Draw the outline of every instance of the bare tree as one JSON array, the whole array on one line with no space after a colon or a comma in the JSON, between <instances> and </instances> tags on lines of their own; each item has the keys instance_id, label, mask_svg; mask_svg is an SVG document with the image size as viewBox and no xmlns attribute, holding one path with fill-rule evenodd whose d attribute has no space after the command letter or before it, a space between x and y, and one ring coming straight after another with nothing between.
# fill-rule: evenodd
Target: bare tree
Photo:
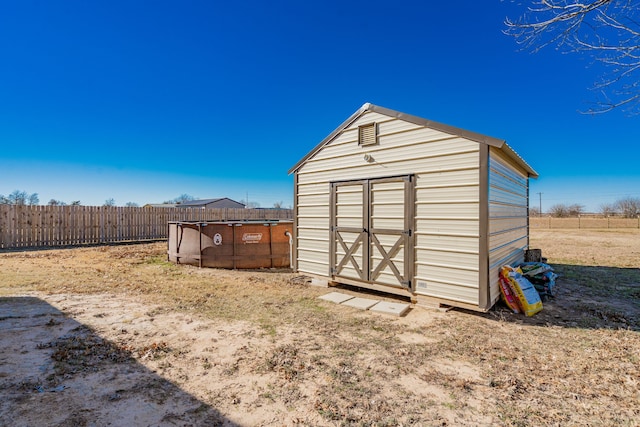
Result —
<instances>
[{"instance_id":1,"label":"bare tree","mask_svg":"<svg viewBox=\"0 0 640 427\"><path fill-rule=\"evenodd\" d=\"M251 201L247 203L243 198L242 200L241 198L240 203L245 205L246 208L258 208L260 207L260 203Z\"/></svg>"},{"instance_id":2,"label":"bare tree","mask_svg":"<svg viewBox=\"0 0 640 427\"><path fill-rule=\"evenodd\" d=\"M195 200L195 197L185 193L186 194L182 194L174 199L173 198L173 203L182 203L187 201L191 201Z\"/></svg>"},{"instance_id":3,"label":"bare tree","mask_svg":"<svg viewBox=\"0 0 640 427\"><path fill-rule=\"evenodd\" d=\"M65 202L58 200L54 199L50 199L50 200L47 204L47 205L52 206L65 206L66 204Z\"/></svg>"},{"instance_id":4,"label":"bare tree","mask_svg":"<svg viewBox=\"0 0 640 427\"><path fill-rule=\"evenodd\" d=\"M103 206L108 207L112 207L116 205L115 202L116 201L112 198L110 198L106 200L105 201L103 205Z\"/></svg>"},{"instance_id":5,"label":"bare tree","mask_svg":"<svg viewBox=\"0 0 640 427\"><path fill-rule=\"evenodd\" d=\"M609 204L605 203L600 205L599 212L604 216L612 216L616 214L617 213L617 209L615 205L613 204Z\"/></svg>"},{"instance_id":6,"label":"bare tree","mask_svg":"<svg viewBox=\"0 0 640 427\"><path fill-rule=\"evenodd\" d=\"M640 215L640 198L628 197L617 201L615 205L620 213L626 218L634 218Z\"/></svg>"},{"instance_id":7,"label":"bare tree","mask_svg":"<svg viewBox=\"0 0 640 427\"><path fill-rule=\"evenodd\" d=\"M529 216L540 216L540 211L538 207L530 207L529 210Z\"/></svg>"},{"instance_id":8,"label":"bare tree","mask_svg":"<svg viewBox=\"0 0 640 427\"><path fill-rule=\"evenodd\" d=\"M134 202L128 202L124 205L127 207L139 207L139 204Z\"/></svg>"},{"instance_id":9,"label":"bare tree","mask_svg":"<svg viewBox=\"0 0 640 427\"><path fill-rule=\"evenodd\" d=\"M163 204L179 204L188 201L192 201L197 199L195 197L185 193L173 199L164 201Z\"/></svg>"},{"instance_id":10,"label":"bare tree","mask_svg":"<svg viewBox=\"0 0 640 427\"><path fill-rule=\"evenodd\" d=\"M72 206L80 206L81 204L82 203L78 200L74 201L73 201L69 204Z\"/></svg>"},{"instance_id":11,"label":"bare tree","mask_svg":"<svg viewBox=\"0 0 640 427\"><path fill-rule=\"evenodd\" d=\"M567 207L569 217L570 216L576 216L581 215L584 211L584 205L577 204L573 204Z\"/></svg>"},{"instance_id":12,"label":"bare tree","mask_svg":"<svg viewBox=\"0 0 640 427\"><path fill-rule=\"evenodd\" d=\"M566 205L562 204L557 204L555 205L554 205L549 208L549 212L551 216L561 218L570 216L569 215L569 209Z\"/></svg>"},{"instance_id":13,"label":"bare tree","mask_svg":"<svg viewBox=\"0 0 640 427\"><path fill-rule=\"evenodd\" d=\"M26 205L29 197L28 193L25 191L14 190L8 197L10 204L17 205Z\"/></svg>"},{"instance_id":14,"label":"bare tree","mask_svg":"<svg viewBox=\"0 0 640 427\"><path fill-rule=\"evenodd\" d=\"M0 195L0 204L23 205L37 205L39 202L38 194L34 193L30 194L25 191L16 190L7 196Z\"/></svg>"},{"instance_id":15,"label":"bare tree","mask_svg":"<svg viewBox=\"0 0 640 427\"><path fill-rule=\"evenodd\" d=\"M283 203L281 200L280 202L276 202L273 204L273 208L276 209L282 209L283 207Z\"/></svg>"},{"instance_id":16,"label":"bare tree","mask_svg":"<svg viewBox=\"0 0 640 427\"><path fill-rule=\"evenodd\" d=\"M585 112L590 113L603 113L621 107L631 113L640 113L640 79L638 75L640 71L640 5L638 0L533 0L532 4L522 16L514 20L507 18L505 33L514 37L518 43L528 50L536 52L548 46L554 46L563 52L588 52L595 62L603 64L608 71L594 85L593 89L597 90L599 99Z\"/></svg>"}]
</instances>

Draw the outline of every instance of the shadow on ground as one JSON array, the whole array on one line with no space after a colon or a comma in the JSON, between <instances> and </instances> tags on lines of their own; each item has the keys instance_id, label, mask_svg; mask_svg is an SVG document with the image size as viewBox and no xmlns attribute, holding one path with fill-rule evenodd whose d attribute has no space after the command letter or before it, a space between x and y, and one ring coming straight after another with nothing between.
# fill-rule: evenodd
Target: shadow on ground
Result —
<instances>
[{"instance_id":1,"label":"shadow on ground","mask_svg":"<svg viewBox=\"0 0 640 427\"><path fill-rule=\"evenodd\" d=\"M553 264L554 271L560 276L557 282L557 297L543 301L543 310L532 317L526 317L521 314L513 314L501 301L489 312L483 315L488 317L534 325L550 325L575 328L598 329L629 329L640 332L640 269L597 266L587 266L564 264Z\"/></svg>"},{"instance_id":2,"label":"shadow on ground","mask_svg":"<svg viewBox=\"0 0 640 427\"><path fill-rule=\"evenodd\" d=\"M135 349L119 345L102 338L86 326L76 321L41 299L33 297L0 297L0 419L3 425L20 426L46 425L51 426L74 426L97 425L124 426L142 425L167 426L183 425L238 426L222 416L219 412L148 369L134 359ZM159 348L145 351L163 351Z\"/></svg>"}]
</instances>

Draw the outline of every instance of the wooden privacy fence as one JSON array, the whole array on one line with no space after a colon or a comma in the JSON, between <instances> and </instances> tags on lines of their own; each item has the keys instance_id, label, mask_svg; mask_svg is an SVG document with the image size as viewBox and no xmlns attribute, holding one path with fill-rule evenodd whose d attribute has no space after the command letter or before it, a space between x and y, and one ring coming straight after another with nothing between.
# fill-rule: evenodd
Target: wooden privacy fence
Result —
<instances>
[{"instance_id":1,"label":"wooden privacy fence","mask_svg":"<svg viewBox=\"0 0 640 427\"><path fill-rule=\"evenodd\" d=\"M562 218L548 217L530 217L530 227L533 229L601 229L640 228L640 217L636 218L608 217L594 217L587 216L583 217Z\"/></svg>"},{"instance_id":2,"label":"wooden privacy fence","mask_svg":"<svg viewBox=\"0 0 640 427\"><path fill-rule=\"evenodd\" d=\"M32 206L0 205L0 249L60 246L117 242L155 240L168 238L168 221L216 221L293 219L293 210L281 209L212 209L190 208L135 207L52 206Z\"/></svg>"}]
</instances>

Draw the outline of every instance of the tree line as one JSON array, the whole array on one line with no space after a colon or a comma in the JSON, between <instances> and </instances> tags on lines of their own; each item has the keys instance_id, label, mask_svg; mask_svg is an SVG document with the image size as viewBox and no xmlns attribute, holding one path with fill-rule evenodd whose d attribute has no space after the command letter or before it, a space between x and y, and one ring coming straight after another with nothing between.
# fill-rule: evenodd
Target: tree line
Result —
<instances>
[{"instance_id":1,"label":"tree line","mask_svg":"<svg viewBox=\"0 0 640 427\"><path fill-rule=\"evenodd\" d=\"M604 216L620 216L624 218L637 218L640 214L640 198L629 197L620 199L613 203L606 203L600 205L598 213ZM576 217L585 213L585 206L578 204L555 204L549 208L548 213L550 216L559 218ZM542 215L538 207L530 207L530 215L535 216Z\"/></svg>"},{"instance_id":2,"label":"tree line","mask_svg":"<svg viewBox=\"0 0 640 427\"><path fill-rule=\"evenodd\" d=\"M38 193L29 193L25 191L15 190L7 196L0 194L0 205L4 204L5 205L32 206L39 205L40 202ZM71 201L70 203L55 199L51 199L45 204L49 206L79 206L82 204L80 200ZM103 206L116 206L115 200L112 198L108 198L103 204ZM132 207L138 207L139 205L133 202L128 202L123 206Z\"/></svg>"},{"instance_id":3,"label":"tree line","mask_svg":"<svg viewBox=\"0 0 640 427\"><path fill-rule=\"evenodd\" d=\"M40 205L38 193L29 193L25 191L17 190L6 196L0 194L0 204L27 206L28 205ZM164 201L163 204L178 204L189 201L198 200L193 196L185 193L173 199ZM78 200L67 203L63 201L55 199L51 199L45 204L49 206L80 206L81 202ZM242 199L240 202L250 208L257 208L261 206L258 202L246 202ZM109 198L101 205L109 207L117 206L114 198ZM132 202L127 202L122 206L129 207L139 207L139 204ZM273 208L283 208L283 202L281 201L273 204Z\"/></svg>"},{"instance_id":4,"label":"tree line","mask_svg":"<svg viewBox=\"0 0 640 427\"><path fill-rule=\"evenodd\" d=\"M0 204L21 205L39 205L39 198L37 193L30 194L25 191L16 190L10 194L6 196L0 194Z\"/></svg>"}]
</instances>

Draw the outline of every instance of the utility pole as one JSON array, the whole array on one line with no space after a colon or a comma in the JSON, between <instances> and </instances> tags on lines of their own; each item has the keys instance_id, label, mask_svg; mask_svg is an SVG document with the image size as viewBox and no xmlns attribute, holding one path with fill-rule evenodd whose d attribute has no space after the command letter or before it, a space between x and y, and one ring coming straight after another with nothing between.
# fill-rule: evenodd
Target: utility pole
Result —
<instances>
[{"instance_id":1,"label":"utility pole","mask_svg":"<svg viewBox=\"0 0 640 427\"><path fill-rule=\"evenodd\" d=\"M538 192L537 194L539 195L539 215L541 218L542 214L542 192Z\"/></svg>"}]
</instances>

